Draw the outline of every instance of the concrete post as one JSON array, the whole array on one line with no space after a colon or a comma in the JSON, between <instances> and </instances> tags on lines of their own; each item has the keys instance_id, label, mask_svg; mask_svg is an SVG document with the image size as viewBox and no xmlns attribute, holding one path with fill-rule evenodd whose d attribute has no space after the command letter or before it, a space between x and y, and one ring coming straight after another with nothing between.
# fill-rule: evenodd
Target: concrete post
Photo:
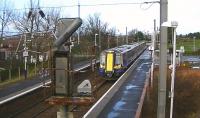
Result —
<instances>
[{"instance_id":1,"label":"concrete post","mask_svg":"<svg viewBox=\"0 0 200 118\"><path fill-rule=\"evenodd\" d=\"M128 44L128 38L127 27L126 28L126 44Z\"/></svg>"},{"instance_id":2,"label":"concrete post","mask_svg":"<svg viewBox=\"0 0 200 118\"><path fill-rule=\"evenodd\" d=\"M160 51L159 68L159 72L158 95L158 101L157 114L157 118L165 118L165 114L166 98L166 85L167 69L167 27L161 27L161 25L162 23L167 21L168 19L168 0L160 0Z\"/></svg>"},{"instance_id":3,"label":"concrete post","mask_svg":"<svg viewBox=\"0 0 200 118\"><path fill-rule=\"evenodd\" d=\"M153 76L154 70L155 56L155 49L156 35L156 21L154 18L154 30L153 35L152 39L153 37L152 42L152 50L153 48L152 53L152 59L151 72L151 87L153 87Z\"/></svg>"}]
</instances>

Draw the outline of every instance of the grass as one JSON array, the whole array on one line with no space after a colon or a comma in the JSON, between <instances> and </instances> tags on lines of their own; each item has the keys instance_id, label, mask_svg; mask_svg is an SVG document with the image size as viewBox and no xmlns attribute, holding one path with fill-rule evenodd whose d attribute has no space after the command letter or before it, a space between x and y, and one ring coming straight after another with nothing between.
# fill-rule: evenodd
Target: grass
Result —
<instances>
[{"instance_id":1,"label":"grass","mask_svg":"<svg viewBox=\"0 0 200 118\"><path fill-rule=\"evenodd\" d=\"M0 89L1 89L9 85L11 85L19 82L24 80L25 79L14 78L10 80L9 79L0 83ZM22 78L24 77L19 77Z\"/></svg>"},{"instance_id":2,"label":"grass","mask_svg":"<svg viewBox=\"0 0 200 118\"><path fill-rule=\"evenodd\" d=\"M188 54L192 54L193 51L194 53L194 48L195 46L195 51L198 51L200 48L200 39L195 39L195 44L193 39L178 39L177 42L176 48L179 49L180 49L180 46L184 46L185 51L186 55L188 52Z\"/></svg>"},{"instance_id":3,"label":"grass","mask_svg":"<svg viewBox=\"0 0 200 118\"><path fill-rule=\"evenodd\" d=\"M200 114L200 101L199 103L200 95L200 70L183 67L179 68L178 67L177 70L175 81L175 89L174 104L173 117L176 118L199 118ZM158 69L155 69L154 74L154 83L152 89L151 87L149 91L150 95L150 99L148 101L147 99L145 100L142 112L142 118L156 118L157 114L157 110L158 90L158 73L159 75ZM167 96L169 96L168 91L170 91L170 84L171 80L170 78L171 72L172 71L168 70L167 82L166 109L166 118L170 117L169 116L170 106L170 98Z\"/></svg>"},{"instance_id":4,"label":"grass","mask_svg":"<svg viewBox=\"0 0 200 118\"><path fill-rule=\"evenodd\" d=\"M21 75L19 79L19 76L14 76L10 79L8 79L4 81L0 82L0 89L1 89L7 86L12 85L16 83L18 83L25 80L23 75ZM28 74L28 78L26 79L32 79L35 74L34 75L34 71L35 70L31 69Z\"/></svg>"}]
</instances>

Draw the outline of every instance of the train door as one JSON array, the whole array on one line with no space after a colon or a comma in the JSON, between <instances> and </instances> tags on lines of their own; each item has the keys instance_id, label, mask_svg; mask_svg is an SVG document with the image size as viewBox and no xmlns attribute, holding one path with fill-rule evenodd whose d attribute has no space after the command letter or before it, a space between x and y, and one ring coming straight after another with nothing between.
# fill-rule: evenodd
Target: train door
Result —
<instances>
[{"instance_id":1,"label":"train door","mask_svg":"<svg viewBox=\"0 0 200 118\"><path fill-rule=\"evenodd\" d=\"M106 72L113 72L114 64L114 53L113 52L109 52L107 53L106 64Z\"/></svg>"}]
</instances>

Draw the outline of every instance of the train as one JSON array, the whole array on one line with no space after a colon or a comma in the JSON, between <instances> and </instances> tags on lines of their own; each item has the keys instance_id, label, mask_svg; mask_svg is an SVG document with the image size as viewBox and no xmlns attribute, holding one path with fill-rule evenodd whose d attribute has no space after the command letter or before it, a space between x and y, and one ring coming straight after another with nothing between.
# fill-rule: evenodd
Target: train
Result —
<instances>
[{"instance_id":1,"label":"train","mask_svg":"<svg viewBox=\"0 0 200 118\"><path fill-rule=\"evenodd\" d=\"M126 70L131 64L138 56L140 54L146 49L146 43L144 42L139 42L135 43L123 45L113 48L105 50L100 53L100 58L99 73L100 76L105 77L105 79L114 79L117 77L118 77L123 74Z\"/></svg>"}]
</instances>

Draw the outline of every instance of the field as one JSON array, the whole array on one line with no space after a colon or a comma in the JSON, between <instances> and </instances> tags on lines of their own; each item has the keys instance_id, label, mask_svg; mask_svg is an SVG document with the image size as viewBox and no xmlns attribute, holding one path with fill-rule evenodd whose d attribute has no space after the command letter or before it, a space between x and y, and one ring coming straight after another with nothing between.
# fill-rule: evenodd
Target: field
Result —
<instances>
[{"instance_id":1,"label":"field","mask_svg":"<svg viewBox=\"0 0 200 118\"><path fill-rule=\"evenodd\" d=\"M195 55L199 53L197 53L200 49L200 39L194 39L196 40L192 39L177 39L177 43L176 48L179 49L180 49L180 46L184 46L185 50L185 53L190 55L195 54Z\"/></svg>"}]
</instances>

